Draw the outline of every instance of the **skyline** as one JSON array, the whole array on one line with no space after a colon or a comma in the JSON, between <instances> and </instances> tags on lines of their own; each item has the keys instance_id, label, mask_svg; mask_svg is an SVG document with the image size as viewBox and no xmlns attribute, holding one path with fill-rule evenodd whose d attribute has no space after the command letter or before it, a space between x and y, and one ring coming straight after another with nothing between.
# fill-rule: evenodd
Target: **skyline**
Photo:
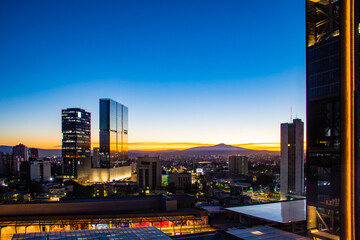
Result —
<instances>
[{"instance_id":1,"label":"skyline","mask_svg":"<svg viewBox=\"0 0 360 240\"><path fill-rule=\"evenodd\" d=\"M55 148L61 145L61 109L79 107L91 112L92 143L98 142L99 127L98 98L110 98L129 107L129 143L156 142L166 146L176 143L218 144L275 143L280 141L280 123L289 122L291 114L305 120L305 24L304 3L296 0L290 5L286 2L255 4L232 1L221 3L214 1L193 1L190 7L181 1L149 3L141 0L136 4L129 1L118 2L112 1L102 4L95 1L53 2L39 1L34 3L20 2L0 2L0 34L5 37L0 40L0 76L3 91L0 97L0 145L15 145L19 143L41 148Z\"/></svg>"}]
</instances>

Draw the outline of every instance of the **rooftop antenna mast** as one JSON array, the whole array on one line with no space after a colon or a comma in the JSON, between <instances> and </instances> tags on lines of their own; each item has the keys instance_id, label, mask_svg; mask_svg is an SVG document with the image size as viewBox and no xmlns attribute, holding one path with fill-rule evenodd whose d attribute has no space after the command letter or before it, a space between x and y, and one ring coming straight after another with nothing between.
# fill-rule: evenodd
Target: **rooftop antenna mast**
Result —
<instances>
[{"instance_id":1,"label":"rooftop antenna mast","mask_svg":"<svg viewBox=\"0 0 360 240\"><path fill-rule=\"evenodd\" d=\"M291 123L293 118L292 117L292 105L291 107L291 117L290 121Z\"/></svg>"}]
</instances>

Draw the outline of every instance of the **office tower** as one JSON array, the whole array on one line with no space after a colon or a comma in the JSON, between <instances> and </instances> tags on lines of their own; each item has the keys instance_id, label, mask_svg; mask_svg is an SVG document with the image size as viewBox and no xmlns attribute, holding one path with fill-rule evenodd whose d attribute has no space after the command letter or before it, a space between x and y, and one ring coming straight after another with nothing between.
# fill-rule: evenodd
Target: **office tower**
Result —
<instances>
[{"instance_id":1,"label":"office tower","mask_svg":"<svg viewBox=\"0 0 360 240\"><path fill-rule=\"evenodd\" d=\"M359 122L360 118L359 107L359 70L357 61L359 57L358 43L359 39L359 12L360 2L352 0L306 0L307 65L307 155L306 159L307 179L307 225L310 236L324 239L323 235L328 235L328 239L335 239L339 236L343 239L360 239L360 183L359 138L360 134Z\"/></svg>"},{"instance_id":2,"label":"office tower","mask_svg":"<svg viewBox=\"0 0 360 240\"><path fill-rule=\"evenodd\" d=\"M90 130L91 114L82 109L78 108L70 108L62 110L62 131L63 135L62 144L63 170L63 177L73 179L80 179L87 178L91 167L91 157L90 144L91 146Z\"/></svg>"},{"instance_id":3,"label":"office tower","mask_svg":"<svg viewBox=\"0 0 360 240\"><path fill-rule=\"evenodd\" d=\"M160 186L161 186L162 180L162 168L160 164L160 160L159 157L154 157L144 156L142 157L138 157L137 164L137 175L138 183L139 187L146 191L147 188L151 191L155 189Z\"/></svg>"},{"instance_id":4,"label":"office tower","mask_svg":"<svg viewBox=\"0 0 360 240\"><path fill-rule=\"evenodd\" d=\"M28 149L25 145L21 144L14 146L13 149L13 154L14 158L20 159L18 160L20 161L28 161Z\"/></svg>"},{"instance_id":5,"label":"office tower","mask_svg":"<svg viewBox=\"0 0 360 240\"><path fill-rule=\"evenodd\" d=\"M100 148L99 152L100 156L100 168L112 168L121 166L128 165L128 108L110 99L100 99Z\"/></svg>"},{"instance_id":6,"label":"office tower","mask_svg":"<svg viewBox=\"0 0 360 240\"><path fill-rule=\"evenodd\" d=\"M38 158L39 156L39 149L35 148L29 148L29 152L28 150L29 154L29 158Z\"/></svg>"},{"instance_id":7,"label":"office tower","mask_svg":"<svg viewBox=\"0 0 360 240\"><path fill-rule=\"evenodd\" d=\"M229 169L230 173L245 175L248 173L248 157L246 156L234 155L236 156L229 156Z\"/></svg>"},{"instance_id":8,"label":"office tower","mask_svg":"<svg viewBox=\"0 0 360 240\"><path fill-rule=\"evenodd\" d=\"M303 195L304 191L304 123L299 119L294 119L292 123L281 123L281 147L280 170L280 196L281 200L286 200L288 195Z\"/></svg>"}]
</instances>

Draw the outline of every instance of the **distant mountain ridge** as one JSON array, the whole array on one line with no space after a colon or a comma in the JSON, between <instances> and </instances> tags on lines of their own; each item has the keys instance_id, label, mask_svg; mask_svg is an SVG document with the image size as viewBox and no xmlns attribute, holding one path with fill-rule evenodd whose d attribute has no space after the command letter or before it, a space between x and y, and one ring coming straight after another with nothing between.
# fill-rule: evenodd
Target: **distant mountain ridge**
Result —
<instances>
[{"instance_id":1,"label":"distant mountain ridge","mask_svg":"<svg viewBox=\"0 0 360 240\"><path fill-rule=\"evenodd\" d=\"M43 149L39 148L39 155L43 157L48 156L58 156L62 154L61 149ZM0 146L0 152L11 153L12 153L13 149L13 146L7 146L4 145Z\"/></svg>"},{"instance_id":2,"label":"distant mountain ridge","mask_svg":"<svg viewBox=\"0 0 360 240\"><path fill-rule=\"evenodd\" d=\"M154 151L132 150L129 151L129 157L136 157L145 155L154 156L170 156L174 155L181 156L179 155L186 156L200 156L205 155L228 154L262 154L266 153L273 154L278 154L278 152L269 151L265 150L255 150L239 147L228 145L222 143L217 145L209 146L205 146L195 147L183 150L166 150ZM61 156L61 149L39 149L39 153L41 157L50 156ZM0 146L0 152L11 153L12 151L12 146Z\"/></svg>"}]
</instances>

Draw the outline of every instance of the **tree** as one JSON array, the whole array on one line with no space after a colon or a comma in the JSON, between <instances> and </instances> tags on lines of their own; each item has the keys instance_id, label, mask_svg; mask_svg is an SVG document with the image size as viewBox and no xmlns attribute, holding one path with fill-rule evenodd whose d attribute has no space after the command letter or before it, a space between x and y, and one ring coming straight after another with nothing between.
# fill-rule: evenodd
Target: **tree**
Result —
<instances>
[{"instance_id":1,"label":"tree","mask_svg":"<svg viewBox=\"0 0 360 240\"><path fill-rule=\"evenodd\" d=\"M271 185L272 183L273 185L273 180L272 176L265 174L261 174L257 179L257 184L263 186L261 187L266 187Z\"/></svg>"},{"instance_id":2,"label":"tree","mask_svg":"<svg viewBox=\"0 0 360 240\"><path fill-rule=\"evenodd\" d=\"M170 182L167 187L167 191L173 194L175 194L177 189L176 186L174 182Z\"/></svg>"}]
</instances>

